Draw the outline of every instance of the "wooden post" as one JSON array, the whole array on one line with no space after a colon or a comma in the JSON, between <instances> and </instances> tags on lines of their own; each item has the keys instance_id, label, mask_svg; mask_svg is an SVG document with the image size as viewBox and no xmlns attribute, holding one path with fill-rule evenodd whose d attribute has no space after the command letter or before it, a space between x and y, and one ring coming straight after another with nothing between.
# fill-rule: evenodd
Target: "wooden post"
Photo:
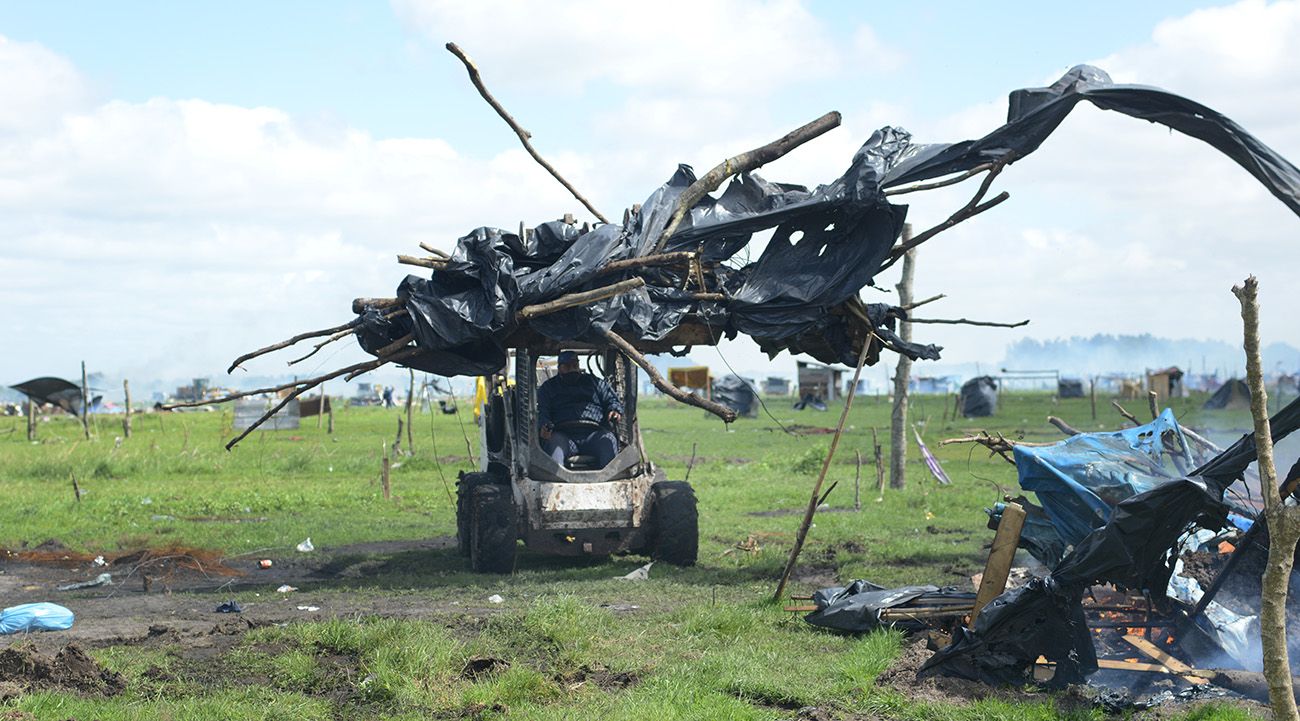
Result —
<instances>
[{"instance_id":1,"label":"wooden post","mask_svg":"<svg viewBox=\"0 0 1300 721\"><path fill-rule=\"evenodd\" d=\"M890 487L901 489L906 486L906 460L907 440L906 433L910 371L912 362L907 356L900 354L894 377L894 400L891 418ZM904 255L901 279L897 285L899 307L912 304L916 253L915 247ZM899 336L905 343L910 341L912 336L911 323L899 322ZM911 240L911 224L904 224L901 241L905 244Z\"/></svg>"},{"instance_id":2,"label":"wooden post","mask_svg":"<svg viewBox=\"0 0 1300 721\"><path fill-rule=\"evenodd\" d=\"M1153 421L1159 417L1159 397L1157 391L1149 391L1148 394L1149 409L1152 416Z\"/></svg>"},{"instance_id":3,"label":"wooden post","mask_svg":"<svg viewBox=\"0 0 1300 721\"><path fill-rule=\"evenodd\" d=\"M812 490L811 497L789 558L774 594L774 600L780 600L806 538L820 498L820 490L828 471L841 437L846 420L858 385L858 381L871 344L865 338L856 366L853 380L845 399L845 404L816 482Z\"/></svg>"},{"instance_id":4,"label":"wooden post","mask_svg":"<svg viewBox=\"0 0 1300 721\"><path fill-rule=\"evenodd\" d=\"M124 407L123 428L124 438L130 438L132 433L132 422L131 417L132 409L130 392L129 387L129 380L123 379L124 397Z\"/></svg>"},{"instance_id":5,"label":"wooden post","mask_svg":"<svg viewBox=\"0 0 1300 721\"><path fill-rule=\"evenodd\" d=\"M406 418L407 448L407 454L411 456L414 452L412 426L413 428L412 417L413 400L415 391L414 377L414 373L413 369L408 369L409 377L408 391L405 410Z\"/></svg>"},{"instance_id":6,"label":"wooden post","mask_svg":"<svg viewBox=\"0 0 1300 721\"><path fill-rule=\"evenodd\" d=\"M854 489L854 507L855 511L861 511L860 489L860 485L862 462L862 458L860 450L855 450L855 466Z\"/></svg>"},{"instance_id":7,"label":"wooden post","mask_svg":"<svg viewBox=\"0 0 1300 721\"><path fill-rule=\"evenodd\" d=\"M951 391L945 391L944 412L943 420L946 424L949 419L949 411L950 407L949 400L951 395Z\"/></svg>"},{"instance_id":8,"label":"wooden post","mask_svg":"<svg viewBox=\"0 0 1300 721\"><path fill-rule=\"evenodd\" d=\"M384 501L391 500L390 481L390 460L388 451L386 449L382 458L381 469L381 484Z\"/></svg>"},{"instance_id":9,"label":"wooden post","mask_svg":"<svg viewBox=\"0 0 1300 721\"><path fill-rule=\"evenodd\" d=\"M317 428L322 429L326 406L328 402L328 398L325 392L325 386L323 383L320 388L320 403L317 414Z\"/></svg>"},{"instance_id":10,"label":"wooden post","mask_svg":"<svg viewBox=\"0 0 1300 721\"><path fill-rule=\"evenodd\" d=\"M1091 416L1094 423L1097 419L1096 394L1096 376L1090 378L1090 394Z\"/></svg>"},{"instance_id":11,"label":"wooden post","mask_svg":"<svg viewBox=\"0 0 1300 721\"><path fill-rule=\"evenodd\" d=\"M983 607L1005 591L1010 570L1021 534L1026 515L1023 507L1016 503L1008 503L1004 508L1000 522L994 538L974 604L971 619L972 629Z\"/></svg>"},{"instance_id":12,"label":"wooden post","mask_svg":"<svg viewBox=\"0 0 1300 721\"><path fill-rule=\"evenodd\" d=\"M1262 578L1260 628L1263 651L1264 674L1268 682L1270 702L1275 720L1296 721L1300 718L1294 695L1287 642L1286 611L1289 583L1294 563L1295 548L1300 541L1300 508L1288 507L1279 489L1270 422L1267 411L1267 394L1263 378L1259 331L1258 283L1253 275L1242 284L1232 289L1240 303L1244 329L1244 349L1260 481L1265 503L1264 515L1270 540L1266 569Z\"/></svg>"},{"instance_id":13,"label":"wooden post","mask_svg":"<svg viewBox=\"0 0 1300 721\"><path fill-rule=\"evenodd\" d=\"M329 405L328 416L327 433L331 435L334 433L334 416L331 403L331 405Z\"/></svg>"},{"instance_id":14,"label":"wooden post","mask_svg":"<svg viewBox=\"0 0 1300 721\"><path fill-rule=\"evenodd\" d=\"M74 472L71 475L71 481L74 492L74 497L78 504L81 500L81 492Z\"/></svg>"},{"instance_id":15,"label":"wooden post","mask_svg":"<svg viewBox=\"0 0 1300 721\"><path fill-rule=\"evenodd\" d=\"M37 431L36 406L34 401L29 397L27 401L27 438L29 442L35 442L37 439Z\"/></svg>"},{"instance_id":16,"label":"wooden post","mask_svg":"<svg viewBox=\"0 0 1300 721\"><path fill-rule=\"evenodd\" d=\"M81 388L82 404L82 417L83 429L86 439L90 440L89 417L89 409L88 380L85 363L84 361L81 362L82 380Z\"/></svg>"}]
</instances>

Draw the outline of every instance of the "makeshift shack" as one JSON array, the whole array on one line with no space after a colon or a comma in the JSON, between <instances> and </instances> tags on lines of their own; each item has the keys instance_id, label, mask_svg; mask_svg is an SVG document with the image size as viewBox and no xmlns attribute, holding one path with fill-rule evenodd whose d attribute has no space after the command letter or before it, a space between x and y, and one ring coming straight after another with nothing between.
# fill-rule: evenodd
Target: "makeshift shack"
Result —
<instances>
[{"instance_id":1,"label":"makeshift shack","mask_svg":"<svg viewBox=\"0 0 1300 721\"><path fill-rule=\"evenodd\" d=\"M975 417L987 417L996 414L998 399L998 381L990 376L979 376L968 381L961 386L959 398L959 406L961 415L968 418Z\"/></svg>"},{"instance_id":2,"label":"makeshift shack","mask_svg":"<svg viewBox=\"0 0 1300 721\"><path fill-rule=\"evenodd\" d=\"M1241 379L1234 378L1225 382L1203 405L1204 410L1248 410L1250 406L1250 393L1247 384Z\"/></svg>"},{"instance_id":3,"label":"makeshift shack","mask_svg":"<svg viewBox=\"0 0 1300 721\"><path fill-rule=\"evenodd\" d=\"M711 383L711 392L710 399L734 411L738 417L757 417L759 404L752 380L729 374L721 379Z\"/></svg>"},{"instance_id":4,"label":"makeshift shack","mask_svg":"<svg viewBox=\"0 0 1300 721\"><path fill-rule=\"evenodd\" d=\"M843 385L842 381L843 371L830 366L797 361L798 395L801 400L811 398L824 403L829 403L839 398L839 390Z\"/></svg>"},{"instance_id":5,"label":"makeshift shack","mask_svg":"<svg viewBox=\"0 0 1300 721\"><path fill-rule=\"evenodd\" d=\"M1081 379L1077 379L1061 378L1057 384L1057 396L1062 399L1069 398L1081 398L1085 397L1084 385Z\"/></svg>"},{"instance_id":6,"label":"makeshift shack","mask_svg":"<svg viewBox=\"0 0 1300 721\"><path fill-rule=\"evenodd\" d=\"M688 366L686 367L673 367L668 369L669 383L675 387L688 389L701 392L704 397L710 397L712 380L708 366Z\"/></svg>"},{"instance_id":7,"label":"makeshift shack","mask_svg":"<svg viewBox=\"0 0 1300 721\"><path fill-rule=\"evenodd\" d=\"M82 391L81 387L63 379L52 377L41 377L10 386L26 396L39 406L49 404L57 407L72 415L80 415L82 404Z\"/></svg>"},{"instance_id":8,"label":"makeshift shack","mask_svg":"<svg viewBox=\"0 0 1300 721\"><path fill-rule=\"evenodd\" d=\"M1158 402L1162 404L1176 397L1183 397L1185 393L1182 385L1183 371L1176 367L1171 367L1147 372L1147 389L1156 393Z\"/></svg>"},{"instance_id":9,"label":"makeshift shack","mask_svg":"<svg viewBox=\"0 0 1300 721\"><path fill-rule=\"evenodd\" d=\"M787 396L790 394L791 384L789 379L782 377L770 376L764 379L762 387L762 391L764 395L773 396Z\"/></svg>"}]
</instances>

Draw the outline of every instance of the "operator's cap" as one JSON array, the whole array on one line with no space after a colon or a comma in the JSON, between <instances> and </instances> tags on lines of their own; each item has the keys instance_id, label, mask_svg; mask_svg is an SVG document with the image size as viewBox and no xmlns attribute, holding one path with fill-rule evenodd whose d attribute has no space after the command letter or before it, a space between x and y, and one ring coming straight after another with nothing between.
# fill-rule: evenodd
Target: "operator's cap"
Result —
<instances>
[{"instance_id":1,"label":"operator's cap","mask_svg":"<svg viewBox=\"0 0 1300 721\"><path fill-rule=\"evenodd\" d=\"M569 350L558 353L558 363L561 365L578 362L578 355L575 351Z\"/></svg>"}]
</instances>

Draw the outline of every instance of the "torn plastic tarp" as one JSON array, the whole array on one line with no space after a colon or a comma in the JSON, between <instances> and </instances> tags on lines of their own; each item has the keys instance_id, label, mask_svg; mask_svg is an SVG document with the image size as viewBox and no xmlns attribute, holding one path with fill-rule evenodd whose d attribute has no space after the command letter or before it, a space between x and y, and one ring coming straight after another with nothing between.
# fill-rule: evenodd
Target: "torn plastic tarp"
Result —
<instances>
[{"instance_id":1,"label":"torn plastic tarp","mask_svg":"<svg viewBox=\"0 0 1300 721\"><path fill-rule=\"evenodd\" d=\"M932 606L940 603L971 604L976 594L951 587L941 588L929 585L907 586L889 589L864 580L858 580L846 587L831 587L814 592L812 600L817 609L804 618L811 625L847 632L864 632L891 626L908 632L922 630L929 627L923 618L899 621L883 621L880 616L882 611L917 601L916 606Z\"/></svg>"},{"instance_id":2,"label":"torn plastic tarp","mask_svg":"<svg viewBox=\"0 0 1300 721\"><path fill-rule=\"evenodd\" d=\"M1014 445L1013 452L1021 489L1035 493L1044 510L1066 545L1075 545L1094 529L1106 524L1115 505L1135 495L1184 476L1194 465L1188 444L1171 411L1166 409L1155 421L1138 427L1103 433L1081 433L1049 446Z\"/></svg>"},{"instance_id":3,"label":"torn plastic tarp","mask_svg":"<svg viewBox=\"0 0 1300 721\"><path fill-rule=\"evenodd\" d=\"M752 382L735 375L730 374L710 384L710 398L736 412L738 416L752 416L757 414L758 400Z\"/></svg>"},{"instance_id":4,"label":"torn plastic tarp","mask_svg":"<svg viewBox=\"0 0 1300 721\"><path fill-rule=\"evenodd\" d=\"M1052 683L1075 682L1095 669L1095 653L1080 604L1084 588L1101 582L1146 593L1160 611L1170 609L1169 590L1180 538L1191 528L1219 529L1228 521L1222 492L1255 460L1254 434L1246 434L1234 445L1190 473L1188 478L1171 481L1118 503L1106 525L1089 533L1063 560L1049 576L998 597L982 613L974 628L955 635L954 642L931 658L920 672L953 675L998 683L1031 683L1032 665L1039 655L1058 661L1058 672ZM1269 420L1275 444L1300 428L1300 399L1295 399ZM1057 633L1026 633L1027 629L1056 628ZM984 618L991 607L1000 609L993 619ZM1073 659L1063 665L1059 659Z\"/></svg>"},{"instance_id":5,"label":"torn plastic tarp","mask_svg":"<svg viewBox=\"0 0 1300 721\"><path fill-rule=\"evenodd\" d=\"M979 376L968 381L961 386L959 394L959 404L961 415L965 417L985 417L993 415L996 411L998 395L997 388L997 380L989 376Z\"/></svg>"},{"instance_id":6,"label":"torn plastic tarp","mask_svg":"<svg viewBox=\"0 0 1300 721\"><path fill-rule=\"evenodd\" d=\"M751 173L738 174L718 197L706 195L690 209L674 234L658 247L680 194L696 179L690 168L684 165L623 224L604 224L586 233L562 223L546 223L523 235L482 227L460 239L449 263L426 280L411 275L397 290L407 315L393 319L365 313L358 339L370 353L410 333L421 354L402 363L438 375L489 373L504 365L506 338L517 329L519 308L608 284L634 273L648 281L643 290L528 321L531 329L555 341L578 340L600 342L603 330L614 329L634 341L666 338L688 314L701 318L718 337L749 334L765 352L808 353L823 362L857 363L854 348L872 335L861 319L844 312L844 304L871 282L898 239L908 207L887 202L884 189L1021 158L1036 149L1079 101L1165 125L1206 142L1231 158L1300 215L1300 171L1228 118L1195 102L1155 88L1113 84L1103 71L1079 65L1050 87L1018 90L1011 94L1007 123L981 139L952 144L918 145L905 130L889 127L876 131L856 153L843 176L813 189L768 181ZM695 299L669 292L686 286L685 271L644 267L600 276L599 270L611 261L676 250L695 251L711 267L726 298L721 301ZM875 333L886 345L915 358L938 358L939 347L904 343L892 333ZM771 239L755 262L738 263L736 256L761 231L772 231ZM867 363L878 360L878 348L872 348Z\"/></svg>"},{"instance_id":7,"label":"torn plastic tarp","mask_svg":"<svg viewBox=\"0 0 1300 721\"><path fill-rule=\"evenodd\" d=\"M66 380L54 377L39 377L10 387L22 393L38 404L50 404L60 407L66 412L73 415L80 415L82 400L82 392L80 387Z\"/></svg>"}]
</instances>

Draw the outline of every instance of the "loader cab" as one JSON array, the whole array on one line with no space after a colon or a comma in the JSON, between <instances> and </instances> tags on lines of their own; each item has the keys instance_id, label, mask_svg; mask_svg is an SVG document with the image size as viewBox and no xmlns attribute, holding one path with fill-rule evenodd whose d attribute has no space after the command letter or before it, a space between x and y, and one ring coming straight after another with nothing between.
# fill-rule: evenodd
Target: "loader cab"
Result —
<instances>
[{"instance_id":1,"label":"loader cab","mask_svg":"<svg viewBox=\"0 0 1300 721\"><path fill-rule=\"evenodd\" d=\"M591 457L571 456L558 463L543 449L538 432L537 392L543 382L555 375L554 348L538 354L523 348L514 350L505 368L484 378L487 392L482 408L480 471L462 474L457 485L457 544L475 572L511 572L515 566L518 540L532 551L567 556L605 556L622 553L640 553L677 565L693 565L697 554L697 513L694 492L686 482L672 481L646 457L637 412L637 367L617 350L596 348L578 352L582 370L607 380L625 408L622 417L611 428L620 446L614 458L602 468Z\"/></svg>"}]
</instances>

